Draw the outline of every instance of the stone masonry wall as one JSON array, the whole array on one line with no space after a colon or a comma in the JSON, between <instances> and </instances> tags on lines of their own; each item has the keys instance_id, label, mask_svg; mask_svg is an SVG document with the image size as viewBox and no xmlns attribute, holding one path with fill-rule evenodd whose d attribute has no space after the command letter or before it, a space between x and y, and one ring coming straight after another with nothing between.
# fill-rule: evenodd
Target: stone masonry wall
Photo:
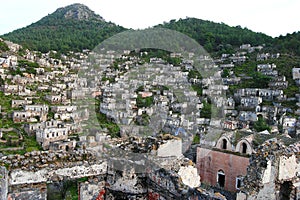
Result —
<instances>
[{"instance_id":1,"label":"stone masonry wall","mask_svg":"<svg viewBox=\"0 0 300 200\"><path fill-rule=\"evenodd\" d=\"M8 187L8 173L5 167L0 167L0 199L7 199Z\"/></svg>"}]
</instances>

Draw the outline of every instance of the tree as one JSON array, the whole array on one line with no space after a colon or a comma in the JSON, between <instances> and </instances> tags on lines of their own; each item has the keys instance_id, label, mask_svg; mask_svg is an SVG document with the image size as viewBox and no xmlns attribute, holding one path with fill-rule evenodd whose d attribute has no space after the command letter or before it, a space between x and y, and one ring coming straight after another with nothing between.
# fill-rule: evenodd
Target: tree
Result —
<instances>
[{"instance_id":1,"label":"tree","mask_svg":"<svg viewBox=\"0 0 300 200\"><path fill-rule=\"evenodd\" d=\"M141 94L140 93L137 97L136 103L137 101L137 107L141 108L144 107L150 107L152 104L153 106L154 100L153 94L152 96L143 98Z\"/></svg>"},{"instance_id":2,"label":"tree","mask_svg":"<svg viewBox=\"0 0 300 200\"><path fill-rule=\"evenodd\" d=\"M201 109L200 116L204 118L211 118L211 104L206 102L203 102L203 108Z\"/></svg>"},{"instance_id":3,"label":"tree","mask_svg":"<svg viewBox=\"0 0 300 200\"><path fill-rule=\"evenodd\" d=\"M224 69L221 75L222 78L226 78L230 76L230 71L228 69Z\"/></svg>"},{"instance_id":4,"label":"tree","mask_svg":"<svg viewBox=\"0 0 300 200\"><path fill-rule=\"evenodd\" d=\"M5 42L1 41L0 42L0 52L3 51L8 51L9 49L9 48Z\"/></svg>"},{"instance_id":5,"label":"tree","mask_svg":"<svg viewBox=\"0 0 300 200\"><path fill-rule=\"evenodd\" d=\"M0 75L0 86L4 85L5 83L5 82Z\"/></svg>"},{"instance_id":6,"label":"tree","mask_svg":"<svg viewBox=\"0 0 300 200\"><path fill-rule=\"evenodd\" d=\"M260 114L258 117L258 121L255 122L253 128L258 132L265 131L263 130L268 130L270 132L271 130L266 121Z\"/></svg>"}]
</instances>

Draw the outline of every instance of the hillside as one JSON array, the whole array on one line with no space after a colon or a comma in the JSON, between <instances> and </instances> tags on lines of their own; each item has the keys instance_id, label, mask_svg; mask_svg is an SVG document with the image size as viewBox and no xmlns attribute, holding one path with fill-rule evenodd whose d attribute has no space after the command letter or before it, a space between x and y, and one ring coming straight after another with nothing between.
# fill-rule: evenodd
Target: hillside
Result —
<instances>
[{"instance_id":1,"label":"hillside","mask_svg":"<svg viewBox=\"0 0 300 200\"><path fill-rule=\"evenodd\" d=\"M53 13L30 25L1 36L4 39L12 41L32 50L38 50L42 52L47 52L50 50L56 50L60 52L73 51L80 51L83 49L92 49L102 41L117 33L127 29L110 22L106 22L101 16L96 14L86 6L81 4L72 4L72 5L58 9ZM235 48L248 43L253 46L265 44L268 51L273 52L281 52L300 56L300 32L274 38L262 33L257 33L245 28L239 26L233 27L227 25L223 23L219 23L193 18L185 18L187 19L172 20L168 22L154 26L166 28L178 31L187 35L199 42L208 52L229 53L233 53Z\"/></svg>"},{"instance_id":2,"label":"hillside","mask_svg":"<svg viewBox=\"0 0 300 200\"><path fill-rule=\"evenodd\" d=\"M5 35L1 36L2 38L22 45L27 48L34 50L38 50L42 52L47 52L50 50L56 50L61 52L70 51L80 51L87 48L92 49L103 40L126 29L111 22L107 22L100 16L96 14L83 4L73 4L63 8L58 8L55 12L28 26L14 31Z\"/></svg>"},{"instance_id":3,"label":"hillside","mask_svg":"<svg viewBox=\"0 0 300 200\"><path fill-rule=\"evenodd\" d=\"M187 19L171 20L170 22L158 25L156 26L159 27L167 28L181 32L189 36L194 39L202 45L206 50L210 52L215 51L224 51L224 53L232 50L232 47L237 47L243 44L260 45L264 44L268 45L273 42L273 38L262 33L257 33L250 30L246 28L242 28L239 26L235 27L231 27L223 23L216 23L199 19L193 18L185 18Z\"/></svg>"},{"instance_id":4,"label":"hillside","mask_svg":"<svg viewBox=\"0 0 300 200\"><path fill-rule=\"evenodd\" d=\"M286 36L281 36L277 38L275 38L274 44L274 48L283 53L291 54L295 55L300 56L300 32L295 32L291 34L287 34Z\"/></svg>"}]
</instances>

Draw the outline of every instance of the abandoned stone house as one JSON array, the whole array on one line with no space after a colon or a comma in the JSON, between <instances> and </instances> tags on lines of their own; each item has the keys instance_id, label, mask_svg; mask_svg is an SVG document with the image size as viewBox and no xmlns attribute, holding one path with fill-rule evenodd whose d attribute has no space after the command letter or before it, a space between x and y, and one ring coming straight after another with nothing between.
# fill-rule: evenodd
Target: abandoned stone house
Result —
<instances>
[{"instance_id":1,"label":"abandoned stone house","mask_svg":"<svg viewBox=\"0 0 300 200\"><path fill-rule=\"evenodd\" d=\"M262 97L263 100L271 101L277 98L282 98L284 97L283 92L283 90L274 89L276 90L267 89L249 88L245 88L241 89L238 89L234 96L238 98L241 97Z\"/></svg>"},{"instance_id":2,"label":"abandoned stone house","mask_svg":"<svg viewBox=\"0 0 300 200\"><path fill-rule=\"evenodd\" d=\"M11 105L12 103L12 108L17 108L25 106L23 105L27 105L32 104L32 101L30 100L12 100L12 101Z\"/></svg>"},{"instance_id":3,"label":"abandoned stone house","mask_svg":"<svg viewBox=\"0 0 300 200\"><path fill-rule=\"evenodd\" d=\"M260 97L255 97L249 96L251 97L241 97L240 100L240 107L243 109L252 109L256 111L258 111L260 107L259 106L262 102L262 98Z\"/></svg>"},{"instance_id":4,"label":"abandoned stone house","mask_svg":"<svg viewBox=\"0 0 300 200\"><path fill-rule=\"evenodd\" d=\"M300 68L293 68L292 71L292 75L294 80L299 80L300 78Z\"/></svg>"},{"instance_id":5,"label":"abandoned stone house","mask_svg":"<svg viewBox=\"0 0 300 200\"><path fill-rule=\"evenodd\" d=\"M222 78L222 81L224 85L235 85L240 83L241 79L240 77L230 77L226 78Z\"/></svg>"},{"instance_id":6,"label":"abandoned stone house","mask_svg":"<svg viewBox=\"0 0 300 200\"><path fill-rule=\"evenodd\" d=\"M247 57L245 56L232 56L228 58L234 63L242 63L246 61L247 59Z\"/></svg>"},{"instance_id":7,"label":"abandoned stone house","mask_svg":"<svg viewBox=\"0 0 300 200\"><path fill-rule=\"evenodd\" d=\"M63 99L64 98L60 95L46 95L45 98L45 100L52 104L58 104L62 103ZM66 97L65 98L66 100Z\"/></svg>"},{"instance_id":8,"label":"abandoned stone house","mask_svg":"<svg viewBox=\"0 0 300 200\"><path fill-rule=\"evenodd\" d=\"M41 112L46 113L49 111L49 106L47 105L25 105L24 108L25 111L38 112L43 113Z\"/></svg>"},{"instance_id":9,"label":"abandoned stone house","mask_svg":"<svg viewBox=\"0 0 300 200\"><path fill-rule=\"evenodd\" d=\"M71 90L67 91L67 98L70 99L74 100L77 99L84 99L86 95L86 94L85 90Z\"/></svg>"},{"instance_id":10,"label":"abandoned stone house","mask_svg":"<svg viewBox=\"0 0 300 200\"><path fill-rule=\"evenodd\" d=\"M38 112L26 111L14 111L12 115L13 121L16 122L31 122L46 121L47 117L47 113Z\"/></svg>"},{"instance_id":11,"label":"abandoned stone house","mask_svg":"<svg viewBox=\"0 0 300 200\"><path fill-rule=\"evenodd\" d=\"M253 145L253 141L254 135L249 133L226 132L228 133L223 133L214 146L201 145L197 147L197 153L196 164L201 178L201 182L208 185L219 188L229 191L234 192L239 191L242 186L244 176L246 176L247 172L247 168L249 164L249 157L254 151Z\"/></svg>"},{"instance_id":12,"label":"abandoned stone house","mask_svg":"<svg viewBox=\"0 0 300 200\"><path fill-rule=\"evenodd\" d=\"M44 149L48 149L51 142L62 141L69 139L68 138L68 128L64 127L62 128L49 128L41 129L37 130L36 135L36 139Z\"/></svg>"},{"instance_id":13,"label":"abandoned stone house","mask_svg":"<svg viewBox=\"0 0 300 200\"><path fill-rule=\"evenodd\" d=\"M63 121L54 120L50 120L52 121L47 121L39 123L35 123L25 124L24 126L24 130L27 134L31 135L36 133L39 130L47 128L55 128L53 127L59 128L64 126L65 125L61 122Z\"/></svg>"},{"instance_id":14,"label":"abandoned stone house","mask_svg":"<svg viewBox=\"0 0 300 200\"><path fill-rule=\"evenodd\" d=\"M258 120L258 117L256 112L246 111L240 111L238 118L240 121L249 122L254 122Z\"/></svg>"},{"instance_id":15,"label":"abandoned stone house","mask_svg":"<svg viewBox=\"0 0 300 200\"><path fill-rule=\"evenodd\" d=\"M269 82L268 86L272 89L286 89L288 86L288 81L287 81L285 76L277 76L279 77L275 77Z\"/></svg>"},{"instance_id":16,"label":"abandoned stone house","mask_svg":"<svg viewBox=\"0 0 300 200\"><path fill-rule=\"evenodd\" d=\"M271 71L275 69L276 69L276 65L274 64L258 64L257 66L257 70L258 72Z\"/></svg>"},{"instance_id":17,"label":"abandoned stone house","mask_svg":"<svg viewBox=\"0 0 300 200\"><path fill-rule=\"evenodd\" d=\"M47 119L47 115L49 108L47 105L24 105L24 110L22 111L14 111L12 115L13 121L16 122L29 122L46 121Z\"/></svg>"},{"instance_id":18,"label":"abandoned stone house","mask_svg":"<svg viewBox=\"0 0 300 200\"><path fill-rule=\"evenodd\" d=\"M69 113L73 112L77 110L77 106L51 106L51 108L50 108L52 112L59 113L64 113L68 112Z\"/></svg>"},{"instance_id":19,"label":"abandoned stone house","mask_svg":"<svg viewBox=\"0 0 300 200\"><path fill-rule=\"evenodd\" d=\"M271 58L275 58L276 59L280 57L280 53L273 54L267 53L260 53L262 54L257 54L257 61L262 61L267 60Z\"/></svg>"},{"instance_id":20,"label":"abandoned stone house","mask_svg":"<svg viewBox=\"0 0 300 200\"><path fill-rule=\"evenodd\" d=\"M5 95L12 95L17 94L22 91L24 90L24 86L20 85L4 85L1 87L1 91L3 91Z\"/></svg>"},{"instance_id":21,"label":"abandoned stone house","mask_svg":"<svg viewBox=\"0 0 300 200\"><path fill-rule=\"evenodd\" d=\"M222 128L226 130L234 130L239 128L239 122L234 120L227 120L222 123Z\"/></svg>"},{"instance_id":22,"label":"abandoned stone house","mask_svg":"<svg viewBox=\"0 0 300 200\"><path fill-rule=\"evenodd\" d=\"M49 146L49 150L54 150L52 151L60 150L67 151L74 150L76 146L76 141L74 140L67 140L65 141L60 141L50 142Z\"/></svg>"},{"instance_id":23,"label":"abandoned stone house","mask_svg":"<svg viewBox=\"0 0 300 200\"><path fill-rule=\"evenodd\" d=\"M294 135L296 132L296 125L297 119L293 117L285 116L280 119L282 127L284 133L289 133L287 134Z\"/></svg>"}]
</instances>

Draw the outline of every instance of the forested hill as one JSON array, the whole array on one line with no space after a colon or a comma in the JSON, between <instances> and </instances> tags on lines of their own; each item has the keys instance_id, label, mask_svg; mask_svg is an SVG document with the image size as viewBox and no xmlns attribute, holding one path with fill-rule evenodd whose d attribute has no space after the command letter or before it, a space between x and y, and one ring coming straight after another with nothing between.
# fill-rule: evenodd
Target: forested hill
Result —
<instances>
[{"instance_id":1,"label":"forested hill","mask_svg":"<svg viewBox=\"0 0 300 200\"><path fill-rule=\"evenodd\" d=\"M283 53L291 54L295 55L300 56L300 32L295 32L291 34L287 34L286 36L281 36L275 39L273 47L274 48Z\"/></svg>"},{"instance_id":2,"label":"forested hill","mask_svg":"<svg viewBox=\"0 0 300 200\"><path fill-rule=\"evenodd\" d=\"M223 23L216 23L199 19L193 18L185 18L187 19L171 20L170 22L158 25L156 27L162 27L167 28L181 32L196 40L199 43L209 52L216 51L224 51L229 50L233 47L237 47L243 44L260 45L264 44L269 45L273 42L273 38L262 33L257 33L250 30L246 28L242 28L239 26L235 27L231 27Z\"/></svg>"},{"instance_id":3,"label":"forested hill","mask_svg":"<svg viewBox=\"0 0 300 200\"><path fill-rule=\"evenodd\" d=\"M73 4L63 8L58 8L55 12L24 28L19 29L7 34L0 36L4 39L9 40L22 45L26 48L43 52L47 52L50 50L56 50L61 52L70 51L80 51L83 49L92 49L102 41L109 37L126 29L113 23L104 21L102 17L96 14L86 6L81 4Z\"/></svg>"},{"instance_id":4,"label":"forested hill","mask_svg":"<svg viewBox=\"0 0 300 200\"><path fill-rule=\"evenodd\" d=\"M56 50L60 52L73 51L80 51L83 49L92 49L102 41L118 33L127 29L110 22L106 22L102 17L96 14L83 4L73 4L66 7L57 9L55 12L24 28L19 29L7 34L0 36L4 39L23 45L23 47L33 50L38 50L42 52L47 52L50 50ZM300 56L300 32L286 35L274 38L262 33L257 33L245 28L239 26L233 27L227 25L223 23L216 23L194 18L185 18L187 19L172 20L169 22L154 26L159 27L167 28L178 31L187 35L199 42L208 52L229 53L235 52L234 48L238 47L242 44L261 45L265 44L269 52L281 52Z\"/></svg>"}]
</instances>

